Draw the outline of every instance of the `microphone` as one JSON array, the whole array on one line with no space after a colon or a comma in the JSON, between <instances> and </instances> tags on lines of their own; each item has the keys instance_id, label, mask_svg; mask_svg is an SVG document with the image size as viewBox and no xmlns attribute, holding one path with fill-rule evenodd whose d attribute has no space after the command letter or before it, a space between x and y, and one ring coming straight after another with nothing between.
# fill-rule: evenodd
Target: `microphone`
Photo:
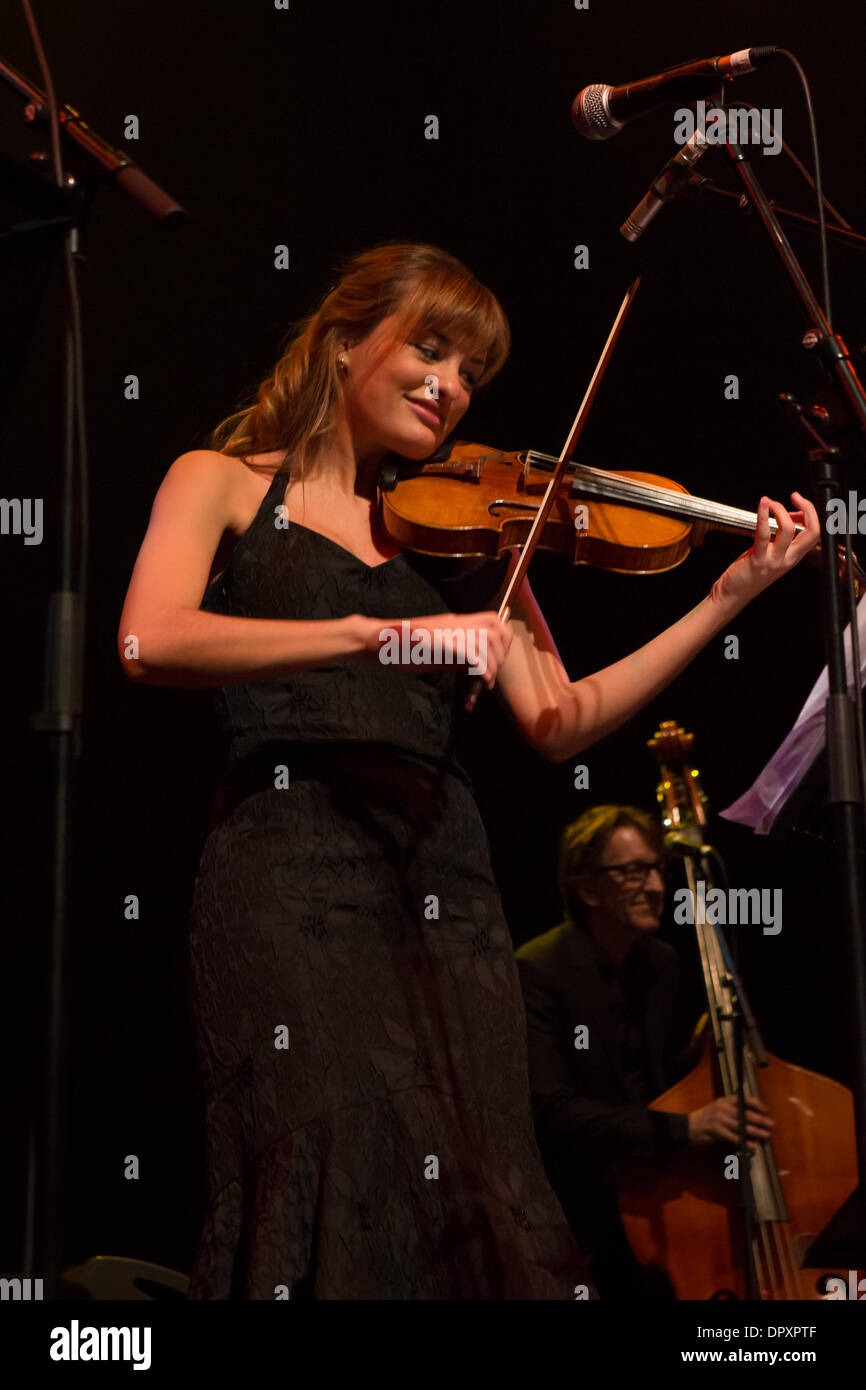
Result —
<instances>
[{"instance_id":1,"label":"microphone","mask_svg":"<svg viewBox=\"0 0 866 1390\"><path fill-rule=\"evenodd\" d=\"M696 60L666 69L662 73L638 82L612 87L605 84L592 84L582 89L575 98L570 111L577 132L588 139L603 140L613 137L628 120L644 114L666 103L697 100L722 82L754 71L756 67L776 54L775 46L763 46L739 51L720 57Z\"/></svg>"},{"instance_id":2,"label":"microphone","mask_svg":"<svg viewBox=\"0 0 866 1390\"><path fill-rule=\"evenodd\" d=\"M702 130L696 128L694 134L677 154L668 161L656 177L647 193L619 229L624 238L633 243L641 236L663 205L674 197L679 187L688 180L691 169L704 152L707 143Z\"/></svg>"}]
</instances>

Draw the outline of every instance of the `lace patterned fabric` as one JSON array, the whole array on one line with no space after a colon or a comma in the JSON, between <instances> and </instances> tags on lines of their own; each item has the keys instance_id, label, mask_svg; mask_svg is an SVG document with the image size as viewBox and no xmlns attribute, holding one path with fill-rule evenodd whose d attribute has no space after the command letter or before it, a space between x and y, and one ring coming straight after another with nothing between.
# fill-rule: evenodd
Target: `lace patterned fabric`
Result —
<instances>
[{"instance_id":1,"label":"lace patterned fabric","mask_svg":"<svg viewBox=\"0 0 866 1390\"><path fill-rule=\"evenodd\" d=\"M293 1299L571 1299L590 1278L542 1167L532 1127L522 998L510 937L490 865L489 846L468 778L453 754L454 727L466 693L466 672L447 666L401 671L372 662L346 662L281 678L230 685L213 691L228 745L221 803L204 846L192 903L189 946L193 1020L205 1102L209 1200L188 1294L193 1299L274 1299L284 1287ZM372 568L326 537L297 524L274 525L286 480L278 473L225 573L207 589L201 608L240 616L309 619L360 613L390 619L489 607L505 563L486 564L467 582L407 552ZM273 785L278 763L288 767L288 787Z\"/></svg>"}]
</instances>

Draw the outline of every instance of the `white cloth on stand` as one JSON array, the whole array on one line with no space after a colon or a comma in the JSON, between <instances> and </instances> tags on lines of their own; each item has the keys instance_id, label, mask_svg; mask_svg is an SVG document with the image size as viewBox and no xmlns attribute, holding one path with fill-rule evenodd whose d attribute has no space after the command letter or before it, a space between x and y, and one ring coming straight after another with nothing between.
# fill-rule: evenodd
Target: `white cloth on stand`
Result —
<instances>
[{"instance_id":1,"label":"white cloth on stand","mask_svg":"<svg viewBox=\"0 0 866 1390\"><path fill-rule=\"evenodd\" d=\"M825 746L826 702L828 694L828 670L825 666L804 704L789 734L758 776L751 788L727 808L719 813L723 818L752 827L758 834L768 834L789 799ZM861 662L861 687L866 681L866 595L858 603L858 632ZM851 673L850 623L844 633L846 672Z\"/></svg>"}]
</instances>

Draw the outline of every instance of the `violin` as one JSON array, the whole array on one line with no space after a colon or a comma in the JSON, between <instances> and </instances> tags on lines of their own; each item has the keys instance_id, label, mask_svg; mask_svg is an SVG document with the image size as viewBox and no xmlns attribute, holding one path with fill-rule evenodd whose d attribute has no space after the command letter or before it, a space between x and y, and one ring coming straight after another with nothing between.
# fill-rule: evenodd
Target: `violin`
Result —
<instances>
[{"instance_id":1,"label":"violin","mask_svg":"<svg viewBox=\"0 0 866 1390\"><path fill-rule=\"evenodd\" d=\"M739 1179L726 1172L731 1144L688 1150L661 1171L630 1169L619 1187L619 1202L626 1236L640 1264L664 1267L679 1299L823 1300L832 1277L846 1283L846 1271L802 1266L808 1248L858 1184L853 1094L834 1080L785 1061L765 1050L745 1000L738 997L719 928L707 920L696 920L695 931L707 998L709 1028L700 1060L691 1072L651 1104L650 1109L687 1114L739 1089L735 1021L739 1009L746 1029L743 1059L743 1093L764 1100L775 1123L772 1138L758 1144L748 1163L741 1154ZM662 777L657 792L664 829L702 846L708 807L691 754L693 736L666 720L648 745L658 760ZM707 857L685 859L686 875L695 900L695 876L713 882Z\"/></svg>"},{"instance_id":2,"label":"violin","mask_svg":"<svg viewBox=\"0 0 866 1390\"><path fill-rule=\"evenodd\" d=\"M458 440L440 456L419 464L404 460L386 462L380 474L380 509L383 528L402 547L434 556L494 557L526 540L559 460L534 450L506 452ZM678 566L711 529L753 538L758 515L691 495L681 484L659 475L640 471L605 470L569 462L536 544L570 556L573 562L634 574L660 573ZM855 556L852 564L856 597L863 593L866 576ZM838 573L846 577L845 549L837 547ZM779 530L774 517L769 518L771 537ZM806 558L815 563L820 547L815 547Z\"/></svg>"}]
</instances>

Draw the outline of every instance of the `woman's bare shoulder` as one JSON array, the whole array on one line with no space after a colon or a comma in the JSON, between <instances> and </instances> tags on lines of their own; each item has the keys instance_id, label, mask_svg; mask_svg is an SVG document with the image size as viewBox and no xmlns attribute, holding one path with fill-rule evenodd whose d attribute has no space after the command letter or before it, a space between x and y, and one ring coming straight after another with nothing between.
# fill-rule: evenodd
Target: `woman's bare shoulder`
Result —
<instances>
[{"instance_id":1,"label":"woman's bare shoulder","mask_svg":"<svg viewBox=\"0 0 866 1390\"><path fill-rule=\"evenodd\" d=\"M188 489L219 497L228 529L240 532L248 525L250 512L255 513L283 457L279 454L252 455L242 458L203 448L188 451L174 460L165 478L175 485L182 482Z\"/></svg>"}]
</instances>

